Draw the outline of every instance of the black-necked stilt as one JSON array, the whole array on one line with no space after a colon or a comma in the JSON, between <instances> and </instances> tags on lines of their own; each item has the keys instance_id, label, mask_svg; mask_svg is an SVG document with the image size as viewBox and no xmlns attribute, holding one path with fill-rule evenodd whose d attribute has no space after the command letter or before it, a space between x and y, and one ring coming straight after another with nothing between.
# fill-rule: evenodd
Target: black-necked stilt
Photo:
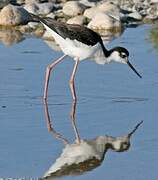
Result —
<instances>
[{"instance_id":1,"label":"black-necked stilt","mask_svg":"<svg viewBox=\"0 0 158 180\"><path fill-rule=\"evenodd\" d=\"M50 132L51 129L51 131L55 137L63 141L64 145L65 145L61 154L52 165L49 169L44 175L43 178L49 179L70 175L80 175L97 167L103 162L105 155L108 150L111 150L117 152L122 152L127 151L130 147L130 143L131 137L142 123L144 121L142 121L136 125L134 129L129 133L127 135L115 137L110 136L106 135L102 136L99 136L91 140L81 139L75 122L76 121L75 116L75 109L76 107L74 102L72 105L72 110L74 115L72 120L72 124L73 128L75 131L76 141L72 143L71 143L61 134L56 131L53 127L51 123L52 123L49 113L47 102L44 104L47 123L47 125ZM78 133L76 135L76 129Z\"/></svg>"},{"instance_id":2,"label":"black-necked stilt","mask_svg":"<svg viewBox=\"0 0 158 180\"><path fill-rule=\"evenodd\" d=\"M41 22L49 33L52 35L56 42L57 42L64 53L64 55L57 59L47 67L46 74L44 93L44 98L46 101L48 94L48 86L50 75L51 70L68 55L73 58L74 58L75 62L75 63L69 83L73 100L77 99L75 90L74 81L75 76L78 65L80 61L86 59L95 57L98 52L103 52L103 53L105 57L105 63L109 63L113 61L121 63L128 64L131 69L141 78L141 76L131 64L128 59L129 55L129 54L128 50L122 47L114 47L113 49L107 50L104 46L103 42L99 34L83 26L78 25L66 24L62 22L59 22L51 18L41 18L32 14L32 20L35 21Z\"/></svg>"}]
</instances>

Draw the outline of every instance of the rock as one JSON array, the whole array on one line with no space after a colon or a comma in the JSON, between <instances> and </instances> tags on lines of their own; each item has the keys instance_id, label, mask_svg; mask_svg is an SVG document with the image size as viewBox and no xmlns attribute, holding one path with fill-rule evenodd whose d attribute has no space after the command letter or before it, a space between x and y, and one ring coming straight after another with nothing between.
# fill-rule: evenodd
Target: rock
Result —
<instances>
[{"instance_id":1,"label":"rock","mask_svg":"<svg viewBox=\"0 0 158 180\"><path fill-rule=\"evenodd\" d=\"M96 15L99 11L97 7L91 7L93 8L89 8L85 10L83 15L88 18L91 19Z\"/></svg>"},{"instance_id":2,"label":"rock","mask_svg":"<svg viewBox=\"0 0 158 180\"><path fill-rule=\"evenodd\" d=\"M29 3L24 6L24 7L28 12L38 15L42 14L43 15L48 14L52 11L54 7L53 3L48 3L50 2L46 3L40 3L42 4L38 3Z\"/></svg>"},{"instance_id":3,"label":"rock","mask_svg":"<svg viewBox=\"0 0 158 180\"><path fill-rule=\"evenodd\" d=\"M2 8L7 5L9 4L10 0L0 0L0 8Z\"/></svg>"},{"instance_id":4,"label":"rock","mask_svg":"<svg viewBox=\"0 0 158 180\"><path fill-rule=\"evenodd\" d=\"M37 22L29 22L28 25L31 29L36 29L37 27L38 25L39 27L39 23Z\"/></svg>"},{"instance_id":5,"label":"rock","mask_svg":"<svg viewBox=\"0 0 158 180\"><path fill-rule=\"evenodd\" d=\"M94 16L90 22L89 21L88 28L96 30L98 29L99 30L103 29L103 30L107 29L108 30L116 29L118 28L119 30L122 26L121 22L116 20L115 19L110 17L104 13L102 12L98 13L97 12L96 16Z\"/></svg>"},{"instance_id":6,"label":"rock","mask_svg":"<svg viewBox=\"0 0 158 180\"><path fill-rule=\"evenodd\" d=\"M157 19L158 17L158 3L155 4L151 6L150 7L147 11L147 16L144 18L149 19Z\"/></svg>"},{"instance_id":7,"label":"rock","mask_svg":"<svg viewBox=\"0 0 158 180\"><path fill-rule=\"evenodd\" d=\"M6 6L1 10L0 15L1 19L0 17L0 25L9 26L13 26L22 24L26 24L30 20L30 16L28 12L26 10L19 6L14 6L9 4L9 5Z\"/></svg>"},{"instance_id":8,"label":"rock","mask_svg":"<svg viewBox=\"0 0 158 180\"><path fill-rule=\"evenodd\" d=\"M40 0L25 0L25 4L40 3Z\"/></svg>"},{"instance_id":9,"label":"rock","mask_svg":"<svg viewBox=\"0 0 158 180\"><path fill-rule=\"evenodd\" d=\"M18 5L22 5L25 4L25 0L16 0L16 2Z\"/></svg>"},{"instance_id":10,"label":"rock","mask_svg":"<svg viewBox=\"0 0 158 180\"><path fill-rule=\"evenodd\" d=\"M98 9L102 12L108 12L115 11L120 12L120 8L112 2L107 2L109 1L102 3L97 6Z\"/></svg>"},{"instance_id":11,"label":"rock","mask_svg":"<svg viewBox=\"0 0 158 180\"><path fill-rule=\"evenodd\" d=\"M73 16L81 15L84 11L86 7L82 4L77 1L69 1L65 3L63 7L63 13L68 16L75 17Z\"/></svg>"},{"instance_id":12,"label":"rock","mask_svg":"<svg viewBox=\"0 0 158 180\"><path fill-rule=\"evenodd\" d=\"M29 3L25 5L24 8L25 9L29 12L34 14L38 15L39 9L38 4L36 3Z\"/></svg>"},{"instance_id":13,"label":"rock","mask_svg":"<svg viewBox=\"0 0 158 180\"><path fill-rule=\"evenodd\" d=\"M53 12L49 13L46 17L51 17L49 18L55 19L55 14Z\"/></svg>"},{"instance_id":14,"label":"rock","mask_svg":"<svg viewBox=\"0 0 158 180\"><path fill-rule=\"evenodd\" d=\"M142 16L140 14L140 12L139 14L136 10L135 12L133 12L129 14L128 13L128 17L130 17L136 20L142 20Z\"/></svg>"},{"instance_id":15,"label":"rock","mask_svg":"<svg viewBox=\"0 0 158 180\"><path fill-rule=\"evenodd\" d=\"M74 24L83 25L85 22L85 17L81 15L78 16L76 16L71 18L66 22L69 24Z\"/></svg>"},{"instance_id":16,"label":"rock","mask_svg":"<svg viewBox=\"0 0 158 180\"><path fill-rule=\"evenodd\" d=\"M103 3L98 5L98 6L90 8L85 10L84 15L86 17L90 19L91 19L98 13L102 12L108 14L109 14L117 19L120 19L120 8L116 5L110 2L107 2Z\"/></svg>"},{"instance_id":17,"label":"rock","mask_svg":"<svg viewBox=\"0 0 158 180\"><path fill-rule=\"evenodd\" d=\"M150 3L158 3L158 0L150 0Z\"/></svg>"},{"instance_id":18,"label":"rock","mask_svg":"<svg viewBox=\"0 0 158 180\"><path fill-rule=\"evenodd\" d=\"M98 1L85 0L82 0L78 1L82 4L83 4L88 7L92 7L96 6Z\"/></svg>"}]
</instances>

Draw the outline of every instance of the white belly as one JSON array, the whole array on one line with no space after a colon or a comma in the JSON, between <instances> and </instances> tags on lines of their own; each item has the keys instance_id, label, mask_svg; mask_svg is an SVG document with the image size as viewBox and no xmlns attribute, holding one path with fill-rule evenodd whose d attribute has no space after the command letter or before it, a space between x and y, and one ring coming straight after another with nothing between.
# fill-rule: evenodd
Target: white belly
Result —
<instances>
[{"instance_id":1,"label":"white belly","mask_svg":"<svg viewBox=\"0 0 158 180\"><path fill-rule=\"evenodd\" d=\"M68 38L65 39L60 36L55 32L47 26L44 23L44 25L46 29L53 37L64 53L65 54L70 56L74 58L79 58L79 60L82 60L87 59L93 57L97 50L98 50L102 47L101 46L98 42L97 44L93 46L89 46L82 43L76 40L71 40Z\"/></svg>"}]
</instances>

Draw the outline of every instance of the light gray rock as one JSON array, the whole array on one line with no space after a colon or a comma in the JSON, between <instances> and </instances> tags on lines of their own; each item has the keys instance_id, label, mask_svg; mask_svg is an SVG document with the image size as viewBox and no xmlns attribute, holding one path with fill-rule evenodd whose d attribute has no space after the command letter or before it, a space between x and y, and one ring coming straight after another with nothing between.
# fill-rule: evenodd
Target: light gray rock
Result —
<instances>
[{"instance_id":1,"label":"light gray rock","mask_svg":"<svg viewBox=\"0 0 158 180\"><path fill-rule=\"evenodd\" d=\"M90 8L89 8L85 10L83 15L88 18L91 19L96 15L99 11L97 7L92 7Z\"/></svg>"},{"instance_id":2,"label":"light gray rock","mask_svg":"<svg viewBox=\"0 0 158 180\"><path fill-rule=\"evenodd\" d=\"M37 3L28 3L24 6L24 10L25 8L28 12L38 15L39 11L39 8Z\"/></svg>"},{"instance_id":3,"label":"light gray rock","mask_svg":"<svg viewBox=\"0 0 158 180\"><path fill-rule=\"evenodd\" d=\"M116 11L120 12L120 10L119 6L118 6L112 2L106 1L108 2L101 3L97 5L99 6L97 6L100 11L103 12Z\"/></svg>"},{"instance_id":4,"label":"light gray rock","mask_svg":"<svg viewBox=\"0 0 158 180\"><path fill-rule=\"evenodd\" d=\"M113 18L102 12L98 13L97 12L96 16L94 16L90 22L89 21L88 28L92 29L96 30L94 29L98 30L105 29L103 30L107 29L110 30L114 28L118 28L118 29L122 27L122 26L121 22L116 20Z\"/></svg>"},{"instance_id":5,"label":"light gray rock","mask_svg":"<svg viewBox=\"0 0 158 180\"><path fill-rule=\"evenodd\" d=\"M25 0L25 4L38 3L40 3L40 0Z\"/></svg>"},{"instance_id":6,"label":"light gray rock","mask_svg":"<svg viewBox=\"0 0 158 180\"><path fill-rule=\"evenodd\" d=\"M55 14L53 12L49 13L46 17L49 17L53 19L55 18Z\"/></svg>"},{"instance_id":7,"label":"light gray rock","mask_svg":"<svg viewBox=\"0 0 158 180\"><path fill-rule=\"evenodd\" d=\"M38 22L29 22L28 24L28 28L29 27L32 29L36 29L39 24Z\"/></svg>"},{"instance_id":8,"label":"light gray rock","mask_svg":"<svg viewBox=\"0 0 158 180\"><path fill-rule=\"evenodd\" d=\"M137 20L142 20L143 16L142 18L141 14L136 11L133 12L128 14L128 17L131 17Z\"/></svg>"},{"instance_id":9,"label":"light gray rock","mask_svg":"<svg viewBox=\"0 0 158 180\"><path fill-rule=\"evenodd\" d=\"M153 4L155 5L149 6L151 7L147 10L147 14L146 19L157 19L158 17L158 3Z\"/></svg>"},{"instance_id":10,"label":"light gray rock","mask_svg":"<svg viewBox=\"0 0 158 180\"><path fill-rule=\"evenodd\" d=\"M86 7L82 4L77 1L69 1L65 3L63 7L63 13L68 16L75 17L73 16L81 15L84 11Z\"/></svg>"},{"instance_id":11,"label":"light gray rock","mask_svg":"<svg viewBox=\"0 0 158 180\"><path fill-rule=\"evenodd\" d=\"M67 24L74 24L83 25L85 21L85 17L81 15L78 16L77 16L70 18L67 22Z\"/></svg>"},{"instance_id":12,"label":"light gray rock","mask_svg":"<svg viewBox=\"0 0 158 180\"><path fill-rule=\"evenodd\" d=\"M79 1L82 5L83 4L88 7L93 7L97 5L98 1L94 1L86 0L81 0Z\"/></svg>"},{"instance_id":13,"label":"light gray rock","mask_svg":"<svg viewBox=\"0 0 158 180\"><path fill-rule=\"evenodd\" d=\"M22 24L26 24L30 19L30 16L28 12L23 8L19 6L14 6L10 4L6 6L1 10L0 15L0 25L9 26L13 26Z\"/></svg>"},{"instance_id":14,"label":"light gray rock","mask_svg":"<svg viewBox=\"0 0 158 180\"><path fill-rule=\"evenodd\" d=\"M103 2L105 3L98 4L98 6L86 9L84 12L84 16L90 19L91 19L95 16L97 15L95 14L102 12L108 14L109 14L117 19L120 19L120 8L116 5L110 2Z\"/></svg>"},{"instance_id":15,"label":"light gray rock","mask_svg":"<svg viewBox=\"0 0 158 180\"><path fill-rule=\"evenodd\" d=\"M0 0L0 8L2 8L8 4L9 4L10 0Z\"/></svg>"},{"instance_id":16,"label":"light gray rock","mask_svg":"<svg viewBox=\"0 0 158 180\"><path fill-rule=\"evenodd\" d=\"M16 3L20 5L21 5L25 4L25 0L16 0Z\"/></svg>"},{"instance_id":17,"label":"light gray rock","mask_svg":"<svg viewBox=\"0 0 158 180\"><path fill-rule=\"evenodd\" d=\"M25 9L29 12L37 15L42 14L43 15L48 14L52 11L54 7L53 3L49 2L51 3L47 2L49 3L29 3L24 6Z\"/></svg>"},{"instance_id":18,"label":"light gray rock","mask_svg":"<svg viewBox=\"0 0 158 180\"><path fill-rule=\"evenodd\" d=\"M150 0L150 3L158 3L158 0Z\"/></svg>"}]
</instances>

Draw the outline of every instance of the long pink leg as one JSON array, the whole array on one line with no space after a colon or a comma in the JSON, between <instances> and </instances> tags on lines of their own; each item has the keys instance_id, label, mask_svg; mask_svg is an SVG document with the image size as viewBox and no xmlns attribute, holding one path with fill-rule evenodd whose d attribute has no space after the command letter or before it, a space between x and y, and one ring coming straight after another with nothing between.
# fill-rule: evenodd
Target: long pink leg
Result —
<instances>
[{"instance_id":1,"label":"long pink leg","mask_svg":"<svg viewBox=\"0 0 158 180\"><path fill-rule=\"evenodd\" d=\"M75 76L79 62L79 59L77 59L74 66L73 71L70 78L69 83L72 96L73 100L76 101L77 101L77 98L75 90L74 81Z\"/></svg>"},{"instance_id":2,"label":"long pink leg","mask_svg":"<svg viewBox=\"0 0 158 180\"><path fill-rule=\"evenodd\" d=\"M44 98L43 96L44 100L47 100L48 96L48 87L50 76L50 74L53 68L67 56L68 55L64 55L62 56L54 61L54 62L48 65L46 71L45 83L44 90Z\"/></svg>"}]
</instances>

